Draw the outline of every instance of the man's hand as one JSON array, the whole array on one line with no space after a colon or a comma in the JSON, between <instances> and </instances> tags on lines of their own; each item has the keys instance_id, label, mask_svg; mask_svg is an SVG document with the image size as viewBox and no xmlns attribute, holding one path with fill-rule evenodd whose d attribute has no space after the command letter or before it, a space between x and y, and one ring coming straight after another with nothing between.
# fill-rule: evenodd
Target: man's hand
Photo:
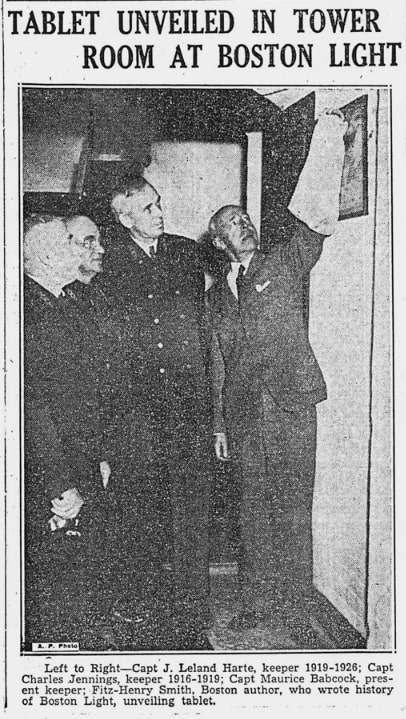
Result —
<instances>
[{"instance_id":1,"label":"man's hand","mask_svg":"<svg viewBox=\"0 0 406 719\"><path fill-rule=\"evenodd\" d=\"M228 450L228 445L227 438L225 433L216 433L215 435L214 446L215 452L217 459L223 462L229 461L230 458Z\"/></svg>"},{"instance_id":2,"label":"man's hand","mask_svg":"<svg viewBox=\"0 0 406 719\"><path fill-rule=\"evenodd\" d=\"M53 499L51 503L54 514L63 519L73 519L77 517L84 502L80 494L76 488L70 488L63 493L60 497Z\"/></svg>"}]
</instances>

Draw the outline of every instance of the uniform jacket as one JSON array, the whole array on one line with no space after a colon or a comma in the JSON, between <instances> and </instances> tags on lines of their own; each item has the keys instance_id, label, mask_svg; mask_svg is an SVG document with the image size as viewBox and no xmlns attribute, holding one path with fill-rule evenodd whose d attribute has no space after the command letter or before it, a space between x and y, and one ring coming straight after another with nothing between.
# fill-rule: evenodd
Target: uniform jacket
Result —
<instances>
[{"instance_id":1,"label":"uniform jacket","mask_svg":"<svg viewBox=\"0 0 406 719\"><path fill-rule=\"evenodd\" d=\"M240 295L240 312L236 299L230 290L225 275L208 293L214 329L213 374L215 417L215 431L224 431L222 404L227 409L231 402L244 401L244 394L254 381L263 383L279 406L287 410L293 410L299 406L317 403L326 398L326 386L320 369L309 342L308 335L303 316L303 298L302 279L312 268L321 254L324 237L311 231L304 225L298 222L290 241L273 246L268 254L256 251L245 274Z\"/></svg>"},{"instance_id":2,"label":"uniform jacket","mask_svg":"<svg viewBox=\"0 0 406 719\"><path fill-rule=\"evenodd\" d=\"M171 536L174 592L183 607L188 597L205 604L208 591L208 534L209 472L211 444L207 366L209 349L204 299L204 274L197 244L186 238L165 234L159 239L156 260L152 259L118 226L112 235L110 250L106 254L103 273L99 281L104 293L118 313L123 330L121 346L125 356L130 358L127 374L123 373L122 389L113 393L110 413L113 420L109 434L114 453L118 459L118 486L123 487L123 497L135 498L135 521L146 522L151 529L160 525L150 547L162 541L162 532ZM137 518L137 504L144 508L144 518ZM114 483L114 465L111 477Z\"/></svg>"},{"instance_id":3,"label":"uniform jacket","mask_svg":"<svg viewBox=\"0 0 406 719\"><path fill-rule=\"evenodd\" d=\"M34 281L26 276L24 290L24 393L26 496L31 496L48 508L49 500L59 496L68 488L76 487L85 498L93 492L95 471L100 460L99 393L99 371L95 337L96 329L89 320L68 297L56 298Z\"/></svg>"},{"instance_id":4,"label":"uniform jacket","mask_svg":"<svg viewBox=\"0 0 406 719\"><path fill-rule=\"evenodd\" d=\"M117 227L111 239L110 249L106 256L103 275L98 280L103 290L115 307L119 307L126 316L127 337L124 342L131 344L132 364L132 376L128 378L130 396L141 397L152 399L159 394L159 388L163 383L176 384L178 391L184 394L185 404L195 395L207 404L208 333L204 302L204 274L196 242L183 237L165 234L159 239L156 259L152 261L121 227Z\"/></svg>"}]
</instances>

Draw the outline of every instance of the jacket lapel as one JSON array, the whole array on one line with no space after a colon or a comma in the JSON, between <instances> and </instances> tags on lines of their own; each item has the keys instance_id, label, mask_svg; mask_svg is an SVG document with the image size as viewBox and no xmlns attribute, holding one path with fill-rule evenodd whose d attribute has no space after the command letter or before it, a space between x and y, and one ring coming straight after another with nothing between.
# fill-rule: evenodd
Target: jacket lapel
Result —
<instances>
[{"instance_id":1,"label":"jacket lapel","mask_svg":"<svg viewBox=\"0 0 406 719\"><path fill-rule=\"evenodd\" d=\"M222 315L228 315L232 312L238 311L238 302L230 288L227 280L228 270L226 270L222 277L218 279L214 287L215 304Z\"/></svg>"},{"instance_id":2,"label":"jacket lapel","mask_svg":"<svg viewBox=\"0 0 406 719\"><path fill-rule=\"evenodd\" d=\"M255 276L261 269L263 264L264 255L260 250L256 250L248 267L247 271L244 276L244 285L246 284L247 286L252 284L252 281Z\"/></svg>"},{"instance_id":3,"label":"jacket lapel","mask_svg":"<svg viewBox=\"0 0 406 719\"><path fill-rule=\"evenodd\" d=\"M165 235L161 235L158 240L157 246L156 257L158 260L162 260L165 256L167 254L168 248L168 242Z\"/></svg>"},{"instance_id":4,"label":"jacket lapel","mask_svg":"<svg viewBox=\"0 0 406 719\"><path fill-rule=\"evenodd\" d=\"M139 246L136 242L132 240L130 236L126 237L125 245L126 253L131 261L137 265L141 264L145 261L147 263L152 263L152 260L147 255Z\"/></svg>"}]
</instances>

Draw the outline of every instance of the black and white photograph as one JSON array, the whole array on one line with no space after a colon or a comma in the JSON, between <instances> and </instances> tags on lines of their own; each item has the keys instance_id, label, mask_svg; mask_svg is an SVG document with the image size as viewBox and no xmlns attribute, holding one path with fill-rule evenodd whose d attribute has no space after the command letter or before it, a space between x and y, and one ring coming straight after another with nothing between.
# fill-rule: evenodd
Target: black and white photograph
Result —
<instances>
[{"instance_id":1,"label":"black and white photograph","mask_svg":"<svg viewBox=\"0 0 406 719\"><path fill-rule=\"evenodd\" d=\"M89 86L24 85L20 88L21 148L21 448L22 652L31 654L63 642L82 653L201 652L207 665L220 652L392 651L394 647L393 549L391 132L389 88L380 86Z\"/></svg>"}]
</instances>

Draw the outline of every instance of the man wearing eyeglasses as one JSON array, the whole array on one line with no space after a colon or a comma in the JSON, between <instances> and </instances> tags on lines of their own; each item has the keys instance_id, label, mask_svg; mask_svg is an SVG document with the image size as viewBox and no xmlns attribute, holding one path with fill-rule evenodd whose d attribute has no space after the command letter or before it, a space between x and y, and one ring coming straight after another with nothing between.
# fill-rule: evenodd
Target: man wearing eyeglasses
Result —
<instances>
[{"instance_id":1,"label":"man wearing eyeglasses","mask_svg":"<svg viewBox=\"0 0 406 719\"><path fill-rule=\"evenodd\" d=\"M102 586L101 555L104 528L103 515L104 491L110 470L103 453L101 437L99 382L102 370L97 350L97 328L82 311L67 289L77 280L88 282L101 268L102 248L97 227L87 217L73 218L66 224L61 218L37 215L28 219L24 239L24 358L26 585L26 642L59 641L79 641L82 648L102 648L95 627L99 610L99 591Z\"/></svg>"},{"instance_id":2,"label":"man wearing eyeglasses","mask_svg":"<svg viewBox=\"0 0 406 719\"><path fill-rule=\"evenodd\" d=\"M103 256L105 251L101 243L99 229L91 219L86 216L74 216L66 221L66 227L69 234L70 244L73 254L79 259L79 281L85 284L89 284L94 277L99 273L103 271Z\"/></svg>"}]
</instances>

